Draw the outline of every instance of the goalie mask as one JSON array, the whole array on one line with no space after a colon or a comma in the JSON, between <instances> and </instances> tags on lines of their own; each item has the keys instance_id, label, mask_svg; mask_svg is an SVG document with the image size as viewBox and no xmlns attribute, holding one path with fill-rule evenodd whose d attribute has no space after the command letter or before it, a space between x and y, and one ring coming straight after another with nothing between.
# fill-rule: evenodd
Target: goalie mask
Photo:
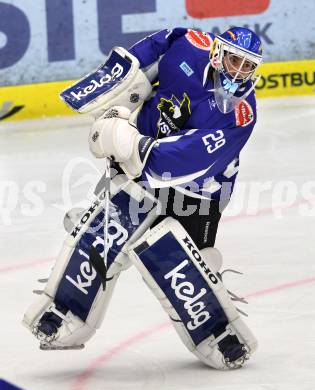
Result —
<instances>
[{"instance_id":1,"label":"goalie mask","mask_svg":"<svg viewBox=\"0 0 315 390\"><path fill-rule=\"evenodd\" d=\"M219 110L223 113L227 113L233 110L240 101L248 96L255 87L260 78L259 76L254 76L255 71L262 61L262 51L261 42L258 36L248 28L234 27L215 38L210 54L210 63L214 70L214 79L215 99ZM252 80L252 86L242 95L242 89L249 80Z\"/></svg>"}]
</instances>

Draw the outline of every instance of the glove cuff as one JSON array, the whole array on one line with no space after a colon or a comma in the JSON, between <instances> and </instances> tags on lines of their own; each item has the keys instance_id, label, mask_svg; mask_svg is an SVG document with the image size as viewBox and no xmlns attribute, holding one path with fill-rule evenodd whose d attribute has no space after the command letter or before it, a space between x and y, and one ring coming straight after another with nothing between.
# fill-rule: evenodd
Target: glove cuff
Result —
<instances>
[{"instance_id":1,"label":"glove cuff","mask_svg":"<svg viewBox=\"0 0 315 390\"><path fill-rule=\"evenodd\" d=\"M129 179L133 179L140 176L148 158L150 153L156 142L152 137L146 136L142 136L139 134L137 134L136 140L131 157L126 161L120 164L121 167L127 175Z\"/></svg>"}]
</instances>

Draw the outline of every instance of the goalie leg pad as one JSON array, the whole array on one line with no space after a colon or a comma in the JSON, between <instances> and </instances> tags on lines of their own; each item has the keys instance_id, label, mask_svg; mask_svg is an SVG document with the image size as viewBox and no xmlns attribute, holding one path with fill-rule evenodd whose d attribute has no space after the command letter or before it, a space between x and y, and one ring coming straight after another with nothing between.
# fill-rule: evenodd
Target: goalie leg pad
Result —
<instances>
[{"instance_id":1,"label":"goalie leg pad","mask_svg":"<svg viewBox=\"0 0 315 390\"><path fill-rule=\"evenodd\" d=\"M171 318L174 326L185 345L201 360L209 366L219 369L235 368L241 366L255 349L257 343L255 338L240 317L223 284L216 274L217 269L211 269L212 264L218 264L215 253L212 253L214 262L212 263L208 252L208 262L204 259L188 234L179 222L171 218L167 218L156 226L129 248L130 257L142 275L144 279Z\"/></svg>"},{"instance_id":2,"label":"goalie leg pad","mask_svg":"<svg viewBox=\"0 0 315 390\"><path fill-rule=\"evenodd\" d=\"M90 208L84 212L80 220L66 239L43 293L38 300L29 308L24 317L23 322L41 342L52 349L76 347L87 341L95 332L102 322L107 307L120 272L131 265L130 261L124 252L127 247L141 236L156 218L157 201L137 184L126 179L126 175L121 175L114 178L112 186L111 206L108 225L109 247L107 258L107 264L102 263L104 274L97 272L96 261L103 262L104 240L103 225L104 213L102 201L104 197L104 193L94 201ZM141 204L146 203L146 208L142 212L135 215L131 209L137 208Z\"/></svg>"}]
</instances>

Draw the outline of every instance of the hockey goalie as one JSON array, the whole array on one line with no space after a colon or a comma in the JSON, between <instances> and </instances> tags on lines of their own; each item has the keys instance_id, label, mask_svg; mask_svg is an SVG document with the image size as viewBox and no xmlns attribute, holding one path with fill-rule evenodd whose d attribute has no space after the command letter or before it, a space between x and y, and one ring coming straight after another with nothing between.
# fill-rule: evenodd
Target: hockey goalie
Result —
<instances>
[{"instance_id":1,"label":"hockey goalie","mask_svg":"<svg viewBox=\"0 0 315 390\"><path fill-rule=\"evenodd\" d=\"M256 122L255 87L259 79L255 72L262 59L261 42L255 33L246 28L234 27L220 35L180 28L160 31L143 39L128 50L117 46L113 49L102 66L61 93L62 99L77 112L91 114L95 120L91 128L88 143L93 156L106 161L107 171L104 187L99 187L94 201L87 210L70 210L65 217L67 236L43 292L24 315L23 323L39 339L41 349L81 349L100 327L120 273L134 265L171 320L180 338L190 351L208 366L218 369L231 369L241 367L257 348L257 341L243 320L235 303L236 297L225 288L221 274L222 257L218 249L214 248L219 221L232 193L239 167L239 155L251 134Z\"/></svg>"}]
</instances>

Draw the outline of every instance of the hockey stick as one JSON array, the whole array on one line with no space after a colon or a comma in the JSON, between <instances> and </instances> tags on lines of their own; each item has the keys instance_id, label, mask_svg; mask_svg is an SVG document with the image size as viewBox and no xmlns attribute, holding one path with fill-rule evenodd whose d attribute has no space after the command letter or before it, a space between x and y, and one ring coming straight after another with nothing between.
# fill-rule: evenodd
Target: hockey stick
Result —
<instances>
[{"instance_id":1,"label":"hockey stick","mask_svg":"<svg viewBox=\"0 0 315 390\"><path fill-rule=\"evenodd\" d=\"M105 157L105 190L104 211L104 227L103 231L104 235L104 264L107 265L107 257L109 248L108 247L108 232L109 214L109 210L110 188L110 182L111 178L110 173L111 164L110 163L110 159L107 157Z\"/></svg>"},{"instance_id":2,"label":"hockey stick","mask_svg":"<svg viewBox=\"0 0 315 390\"><path fill-rule=\"evenodd\" d=\"M106 282L113 278L107 278L107 258L109 249L108 244L108 233L109 213L110 191L111 172L110 171L111 167L110 160L107 156L105 159L104 190L105 193L104 198L104 213L103 226L104 246L103 259L96 249L95 247L91 246L89 253L89 259L92 265L97 273L101 279L104 291L106 288Z\"/></svg>"}]
</instances>

